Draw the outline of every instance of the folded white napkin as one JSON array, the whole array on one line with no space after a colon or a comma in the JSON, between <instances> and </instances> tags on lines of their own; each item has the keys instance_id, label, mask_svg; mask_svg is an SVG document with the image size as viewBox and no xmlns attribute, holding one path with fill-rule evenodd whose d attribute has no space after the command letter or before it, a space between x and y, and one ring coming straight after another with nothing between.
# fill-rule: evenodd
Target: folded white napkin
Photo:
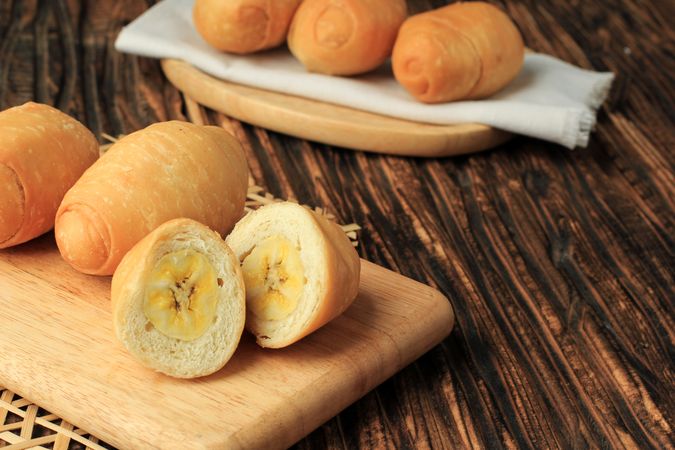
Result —
<instances>
[{"instance_id":1,"label":"folded white napkin","mask_svg":"<svg viewBox=\"0 0 675 450\"><path fill-rule=\"evenodd\" d=\"M116 50L150 57L181 59L216 77L236 83L304 97L413 121L442 124L478 122L516 133L555 142L570 148L586 146L596 119L596 110L605 100L613 79L613 74L587 71L542 54L527 54L522 72L509 86L489 99L430 105L417 102L394 80L390 67L386 66L372 73L355 77L337 77L308 73L293 57L285 47L253 55L237 56L218 52L203 41L193 26L191 13L193 0L164 0L150 9L121 31L115 43Z\"/></svg>"}]
</instances>

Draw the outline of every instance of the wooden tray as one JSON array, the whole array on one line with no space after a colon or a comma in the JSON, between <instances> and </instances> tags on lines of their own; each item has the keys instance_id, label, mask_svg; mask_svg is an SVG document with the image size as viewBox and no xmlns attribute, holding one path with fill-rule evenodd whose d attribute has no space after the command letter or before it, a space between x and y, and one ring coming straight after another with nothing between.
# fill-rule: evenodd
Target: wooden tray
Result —
<instances>
[{"instance_id":1,"label":"wooden tray","mask_svg":"<svg viewBox=\"0 0 675 450\"><path fill-rule=\"evenodd\" d=\"M453 327L454 317L449 301L435 290L364 260L359 298L343 316L297 344L282 350L262 350L247 333L233 358L224 369L211 376L195 380L177 380L148 370L136 363L113 338L109 302L110 279L91 277L73 271L59 256L51 233L27 244L0 252L0 384L106 441L121 448L282 448L294 443L446 337Z\"/></svg>"},{"instance_id":2,"label":"wooden tray","mask_svg":"<svg viewBox=\"0 0 675 450\"><path fill-rule=\"evenodd\" d=\"M397 119L321 102L230 83L207 75L186 62L178 60L162 60L162 67L166 76L178 89L198 103L242 121L272 130L305 139L352 149L405 156L432 157L449 156L476 152L494 147L511 138L511 134L482 124L434 125Z\"/></svg>"}]
</instances>

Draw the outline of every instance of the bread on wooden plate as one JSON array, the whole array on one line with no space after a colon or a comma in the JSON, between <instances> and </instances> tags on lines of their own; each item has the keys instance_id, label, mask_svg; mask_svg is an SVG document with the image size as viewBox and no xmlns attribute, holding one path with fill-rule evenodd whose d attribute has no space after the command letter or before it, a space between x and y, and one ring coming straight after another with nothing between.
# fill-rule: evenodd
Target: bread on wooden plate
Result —
<instances>
[{"instance_id":1,"label":"bread on wooden plate","mask_svg":"<svg viewBox=\"0 0 675 450\"><path fill-rule=\"evenodd\" d=\"M304 0L298 9L292 22L288 37L289 48L296 58L301 61L309 71L333 75L352 75L367 72L382 64L390 55L399 27L407 16L406 0Z\"/></svg>"},{"instance_id":2,"label":"bread on wooden plate","mask_svg":"<svg viewBox=\"0 0 675 450\"><path fill-rule=\"evenodd\" d=\"M218 50L240 54L246 54L279 46L285 41L290 22L301 0L196 0L193 9L193 21L196 29L206 42Z\"/></svg>"},{"instance_id":3,"label":"bread on wooden plate","mask_svg":"<svg viewBox=\"0 0 675 450\"><path fill-rule=\"evenodd\" d=\"M30 102L0 112L0 249L23 243L48 231L53 227L56 212L66 192L89 166L95 162L99 154L99 146L93 134L77 120L48 105Z\"/></svg>"},{"instance_id":4,"label":"bread on wooden plate","mask_svg":"<svg viewBox=\"0 0 675 450\"><path fill-rule=\"evenodd\" d=\"M342 314L357 296L360 272L360 258L348 238L338 225L300 205L290 202L281 202L264 206L250 213L238 222L231 234L225 240L241 262L246 289L247 313L246 328L256 336L257 343L262 347L279 348L292 344Z\"/></svg>"},{"instance_id":5,"label":"bread on wooden plate","mask_svg":"<svg viewBox=\"0 0 675 450\"><path fill-rule=\"evenodd\" d=\"M161 224L173 218L184 217L195 219L225 236L243 214L248 182L248 171L244 153L237 140L220 127L198 125L176 121L155 124L125 137L116 143L87 171L65 196L56 216L55 237L61 254L68 263L81 272L97 275L111 275L126 252L148 233Z\"/></svg>"},{"instance_id":6,"label":"bread on wooden plate","mask_svg":"<svg viewBox=\"0 0 675 450\"><path fill-rule=\"evenodd\" d=\"M126 254L113 276L111 293L114 329L117 337L130 353L148 367L174 377L191 378L211 374L224 366L235 351L244 328L245 316L245 297L244 284L238 260L218 234L194 220L181 218L166 222L145 237Z\"/></svg>"},{"instance_id":7,"label":"bread on wooden plate","mask_svg":"<svg viewBox=\"0 0 675 450\"><path fill-rule=\"evenodd\" d=\"M524 58L524 44L519 31L510 18L497 7L485 2L452 3L453 4L408 18L401 27L393 50L392 63L395 78L417 99L423 102L434 103L465 99L479 99L492 95L504 87L515 78L522 66Z\"/></svg>"}]
</instances>

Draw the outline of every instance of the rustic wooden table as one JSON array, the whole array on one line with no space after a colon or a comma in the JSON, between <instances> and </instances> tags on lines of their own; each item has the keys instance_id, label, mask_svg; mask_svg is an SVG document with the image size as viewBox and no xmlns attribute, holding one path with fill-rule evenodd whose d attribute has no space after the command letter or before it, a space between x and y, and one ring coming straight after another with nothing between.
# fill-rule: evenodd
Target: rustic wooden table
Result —
<instances>
[{"instance_id":1,"label":"rustic wooden table","mask_svg":"<svg viewBox=\"0 0 675 450\"><path fill-rule=\"evenodd\" d=\"M246 148L254 178L276 196L329 207L341 221L362 224L359 251L364 258L439 288L452 302L458 319L454 333L440 345L298 443L298 448L451 448L462 447L579 448L584 447L673 448L674 387L674 273L674 106L675 41L672 29L674 3L660 0L557 1L507 0L502 4L521 28L528 46L587 68L615 71L617 78L610 101L600 111L598 127L587 149L572 151L537 140L520 137L496 149L475 156L430 160L397 158L360 153L299 140L234 121L228 122ZM9 107L31 99L55 105L85 122L97 135L128 133L156 121L187 117L182 97L163 77L158 62L117 53L112 46L118 30L148 7L143 1L43 0L0 2L0 107ZM413 12L445 4L446 0L410 2ZM207 120L220 123L221 117L208 112Z\"/></svg>"}]
</instances>

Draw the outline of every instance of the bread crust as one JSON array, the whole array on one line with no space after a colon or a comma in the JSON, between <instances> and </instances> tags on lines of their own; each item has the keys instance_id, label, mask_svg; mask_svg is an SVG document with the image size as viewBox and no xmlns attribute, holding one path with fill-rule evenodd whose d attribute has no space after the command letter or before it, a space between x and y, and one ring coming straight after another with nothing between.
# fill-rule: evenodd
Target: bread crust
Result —
<instances>
[{"instance_id":1,"label":"bread crust","mask_svg":"<svg viewBox=\"0 0 675 450\"><path fill-rule=\"evenodd\" d=\"M410 17L402 25L392 54L392 64L395 77L415 98L423 102L434 103L465 99L480 99L494 94L514 79L521 69L524 58L524 44L519 31L511 19L497 7L485 2L460 2Z\"/></svg>"},{"instance_id":2,"label":"bread crust","mask_svg":"<svg viewBox=\"0 0 675 450\"><path fill-rule=\"evenodd\" d=\"M308 211L323 233L324 237L324 251L327 256L327 279L325 297L319 301L319 308L311 321L302 332L289 341L282 343L281 347L288 345L308 335L334 319L344 313L357 297L360 283L360 257L342 229L335 223L311 211Z\"/></svg>"},{"instance_id":3,"label":"bread crust","mask_svg":"<svg viewBox=\"0 0 675 450\"><path fill-rule=\"evenodd\" d=\"M279 46L285 41L291 20L301 0L196 0L193 9L193 21L196 29L206 42L218 50L240 54L245 54L259 51Z\"/></svg>"},{"instance_id":4,"label":"bread crust","mask_svg":"<svg viewBox=\"0 0 675 450\"><path fill-rule=\"evenodd\" d=\"M232 356L237 347L244 328L246 311L245 306L245 292L243 276L237 259L231 249L227 246L218 233L191 219L177 218L162 224L136 244L124 257L114 274L111 285L111 303L113 314L113 329L118 339L137 358L145 365L172 376L182 378L191 378L208 375L222 368ZM128 342L126 330L130 325L126 319L132 317L130 309L136 307L134 302L139 300L138 292L144 290L144 281L156 262L161 256L157 252L166 245L170 245L172 239L179 235L183 238L186 234L209 243L209 252L220 258L226 258L233 270L230 274L221 274L220 276L229 275L227 282L235 284L237 297L219 300L229 302L236 310L234 316L237 322L233 324L233 341L223 342L224 350L217 361L204 362L204 367L196 367L189 371L169 367L143 354L134 353L132 343Z\"/></svg>"},{"instance_id":5,"label":"bread crust","mask_svg":"<svg viewBox=\"0 0 675 450\"><path fill-rule=\"evenodd\" d=\"M68 191L57 213L55 231L58 246L64 259L81 272L96 275L111 275L126 252L156 227L172 218L185 217L194 219L225 235L243 214L248 182L248 168L241 145L228 133L220 127L194 125L186 122L173 121L155 124L125 137L112 146L105 155L85 172L77 183Z\"/></svg>"},{"instance_id":6,"label":"bread crust","mask_svg":"<svg viewBox=\"0 0 675 450\"><path fill-rule=\"evenodd\" d=\"M99 153L98 142L92 133L77 120L48 105L30 102L0 112L0 249L23 243L48 231L53 227L57 209L67 191L88 167L97 160Z\"/></svg>"},{"instance_id":7,"label":"bread crust","mask_svg":"<svg viewBox=\"0 0 675 450\"><path fill-rule=\"evenodd\" d=\"M296 58L302 62L309 71L334 75L352 75L367 72L379 66L389 57L400 26L407 16L406 0L305 0L298 9L292 22L288 37L289 48Z\"/></svg>"}]
</instances>

